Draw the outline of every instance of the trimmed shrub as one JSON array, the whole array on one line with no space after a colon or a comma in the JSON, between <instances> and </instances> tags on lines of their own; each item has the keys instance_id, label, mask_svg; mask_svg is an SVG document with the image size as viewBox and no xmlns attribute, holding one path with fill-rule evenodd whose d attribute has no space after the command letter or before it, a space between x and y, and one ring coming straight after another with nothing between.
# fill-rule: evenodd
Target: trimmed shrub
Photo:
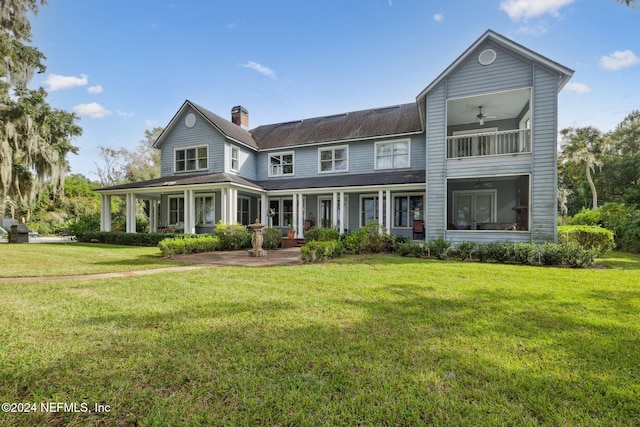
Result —
<instances>
[{"instance_id":1,"label":"trimmed shrub","mask_svg":"<svg viewBox=\"0 0 640 427\"><path fill-rule=\"evenodd\" d=\"M344 245L339 241L325 241L321 242L317 241L311 241L301 248L301 252L302 260L307 263L312 262L320 262L330 258L338 257L343 255L345 251Z\"/></svg>"},{"instance_id":2,"label":"trimmed shrub","mask_svg":"<svg viewBox=\"0 0 640 427\"><path fill-rule=\"evenodd\" d=\"M565 246L552 243L546 243L537 246L531 253L529 261L531 265L543 265L548 266L561 265L566 257L566 251Z\"/></svg>"},{"instance_id":3,"label":"trimmed shrub","mask_svg":"<svg viewBox=\"0 0 640 427\"><path fill-rule=\"evenodd\" d=\"M187 254L214 251L220 247L220 239L211 235L188 235L184 237L174 237L166 238L158 243L158 247L162 253L163 256L168 257L178 254Z\"/></svg>"},{"instance_id":4,"label":"trimmed shrub","mask_svg":"<svg viewBox=\"0 0 640 427\"><path fill-rule=\"evenodd\" d=\"M283 234L279 228L264 228L263 231L263 245L262 245L264 249L277 249L281 247Z\"/></svg>"},{"instance_id":5,"label":"trimmed shrub","mask_svg":"<svg viewBox=\"0 0 640 427\"><path fill-rule=\"evenodd\" d=\"M431 241L427 243L427 247L431 256L433 256L441 260L446 260L448 256L449 251L451 247L451 242L445 240L441 238L437 239Z\"/></svg>"},{"instance_id":6,"label":"trimmed shrub","mask_svg":"<svg viewBox=\"0 0 640 427\"><path fill-rule=\"evenodd\" d=\"M583 268L592 265L597 254L596 251L584 248L578 244L573 242L571 242L565 245L565 256L564 260L566 264L572 267L577 268Z\"/></svg>"},{"instance_id":7,"label":"trimmed shrub","mask_svg":"<svg viewBox=\"0 0 640 427\"><path fill-rule=\"evenodd\" d=\"M340 240L340 235L339 231L331 228L324 228L312 227L304 233L304 236L307 241L336 241Z\"/></svg>"},{"instance_id":8,"label":"trimmed shrub","mask_svg":"<svg viewBox=\"0 0 640 427\"><path fill-rule=\"evenodd\" d=\"M414 257L418 258L424 256L424 247L420 244L412 241L408 239L399 239L394 242L394 251L402 256L410 257Z\"/></svg>"},{"instance_id":9,"label":"trimmed shrub","mask_svg":"<svg viewBox=\"0 0 640 427\"><path fill-rule=\"evenodd\" d=\"M511 244L507 243L496 242L492 242L487 244L487 259L492 259L500 263L504 263L511 258Z\"/></svg>"},{"instance_id":10,"label":"trimmed shrub","mask_svg":"<svg viewBox=\"0 0 640 427\"><path fill-rule=\"evenodd\" d=\"M220 250L226 250L230 251L243 249L251 247L251 232L243 225L238 223L236 224L225 224L220 221L216 226L212 234L220 239Z\"/></svg>"},{"instance_id":11,"label":"trimmed shrub","mask_svg":"<svg viewBox=\"0 0 640 427\"><path fill-rule=\"evenodd\" d=\"M600 254L603 254L611 250L615 247L614 234L613 232L599 226L577 225L573 226L564 226L558 227L558 241L564 244L572 242L576 243L586 249L594 250Z\"/></svg>"},{"instance_id":12,"label":"trimmed shrub","mask_svg":"<svg viewBox=\"0 0 640 427\"><path fill-rule=\"evenodd\" d=\"M167 234L163 233L135 233L113 232L97 232L85 231L74 234L79 242L113 244L120 245L143 246L157 246L160 241L167 238Z\"/></svg>"},{"instance_id":13,"label":"trimmed shrub","mask_svg":"<svg viewBox=\"0 0 640 427\"><path fill-rule=\"evenodd\" d=\"M533 252L538 246L534 243L525 243L519 242L515 243L511 246L512 256L512 260L517 263L525 265L531 264L530 260Z\"/></svg>"},{"instance_id":14,"label":"trimmed shrub","mask_svg":"<svg viewBox=\"0 0 640 427\"><path fill-rule=\"evenodd\" d=\"M464 241L455 246L455 250L460 260L464 261L472 258L472 256L476 251L478 244L475 242L468 241Z\"/></svg>"}]
</instances>

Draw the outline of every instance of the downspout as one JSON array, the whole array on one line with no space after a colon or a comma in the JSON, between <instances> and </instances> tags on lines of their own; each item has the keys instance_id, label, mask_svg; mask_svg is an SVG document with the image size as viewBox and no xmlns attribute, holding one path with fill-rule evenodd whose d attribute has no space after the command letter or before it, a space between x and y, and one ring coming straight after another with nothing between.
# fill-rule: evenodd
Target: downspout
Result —
<instances>
[{"instance_id":1,"label":"downspout","mask_svg":"<svg viewBox=\"0 0 640 427\"><path fill-rule=\"evenodd\" d=\"M425 239L428 243L430 230L429 223L428 214L430 207L428 200L429 172L429 155L428 118L428 114L427 110L429 94L424 98L425 106L424 104L425 118L425 154L426 158L425 169L425 201L424 199L425 207L424 217L425 227Z\"/></svg>"}]
</instances>

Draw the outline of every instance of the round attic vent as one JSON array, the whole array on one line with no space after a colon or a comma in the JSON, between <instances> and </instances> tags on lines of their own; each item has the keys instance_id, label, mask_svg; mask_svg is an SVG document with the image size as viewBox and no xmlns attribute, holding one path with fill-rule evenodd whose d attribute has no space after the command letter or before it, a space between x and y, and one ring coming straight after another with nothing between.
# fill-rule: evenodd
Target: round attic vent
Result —
<instances>
[{"instance_id":1,"label":"round attic vent","mask_svg":"<svg viewBox=\"0 0 640 427\"><path fill-rule=\"evenodd\" d=\"M195 114L191 113L190 113L185 117L185 126L189 128L191 128L195 125L196 121L196 117Z\"/></svg>"},{"instance_id":2,"label":"round attic vent","mask_svg":"<svg viewBox=\"0 0 640 427\"><path fill-rule=\"evenodd\" d=\"M492 64L495 60L497 56L496 52L492 49L486 49L481 52L478 56L478 62L482 65L484 66Z\"/></svg>"}]
</instances>

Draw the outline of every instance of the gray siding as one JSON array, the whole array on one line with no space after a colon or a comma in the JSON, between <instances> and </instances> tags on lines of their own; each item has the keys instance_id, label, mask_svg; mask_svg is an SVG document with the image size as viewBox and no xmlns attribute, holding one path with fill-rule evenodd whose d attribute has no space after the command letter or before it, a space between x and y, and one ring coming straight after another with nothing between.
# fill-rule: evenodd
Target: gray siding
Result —
<instances>
[{"instance_id":1,"label":"gray siding","mask_svg":"<svg viewBox=\"0 0 640 427\"><path fill-rule=\"evenodd\" d=\"M488 93L528 87L532 86L532 67L530 62L511 52L504 49L495 43L487 42L480 46L475 53L471 54L465 62L448 78L447 87L449 98L463 97L483 93ZM477 54L488 47L496 51L497 57L494 63L488 66L481 66L477 60Z\"/></svg>"},{"instance_id":2,"label":"gray siding","mask_svg":"<svg viewBox=\"0 0 640 427\"><path fill-rule=\"evenodd\" d=\"M535 66L534 74L533 109L532 113L533 133L532 153L533 161L532 167L534 172L532 176L532 240L537 243L557 241L557 97L558 75L540 66Z\"/></svg>"},{"instance_id":3,"label":"gray siding","mask_svg":"<svg viewBox=\"0 0 640 427\"><path fill-rule=\"evenodd\" d=\"M165 137L161 147L161 176L169 176L174 175L174 150L179 148L203 145L208 145L208 172L213 173L217 173L224 172L225 142L223 135L219 132L196 111L188 107L177 120L174 126ZM187 128L184 123L184 117L191 112L196 113L197 121L193 128Z\"/></svg>"},{"instance_id":4,"label":"gray siding","mask_svg":"<svg viewBox=\"0 0 640 427\"><path fill-rule=\"evenodd\" d=\"M529 152L520 154L488 156L484 157L473 157L450 159L446 160L447 168L447 177L452 178L458 178L480 176L513 175L526 174L531 172L531 162L532 156Z\"/></svg>"},{"instance_id":5,"label":"gray siding","mask_svg":"<svg viewBox=\"0 0 640 427\"><path fill-rule=\"evenodd\" d=\"M427 161L426 194L425 219L426 239L431 240L444 237L446 210L445 164L446 132L446 99L445 92L446 86L445 82L428 94L426 100L426 109L427 121L426 125L427 149L426 155Z\"/></svg>"},{"instance_id":6,"label":"gray siding","mask_svg":"<svg viewBox=\"0 0 640 427\"><path fill-rule=\"evenodd\" d=\"M225 150L225 171L231 172L231 148L235 147L239 149L239 169L237 172L238 176L251 180L257 180L257 165L256 161L257 155L254 151L248 149L238 144L228 143L227 142Z\"/></svg>"},{"instance_id":7,"label":"gray siding","mask_svg":"<svg viewBox=\"0 0 640 427\"><path fill-rule=\"evenodd\" d=\"M257 175L259 180L274 179L279 179L279 177L268 177L269 154L294 151L294 178L307 178L346 174L360 174L373 172L375 167L375 143L379 141L388 141L402 139L411 139L411 165L405 170L425 170L425 140L423 135L415 135L411 137L392 137L372 140L300 147L292 149L275 150L267 152L261 152L256 155L257 165ZM324 173L319 173L319 148L339 147L347 144L349 152L349 159L348 172ZM286 176L285 178L292 178L292 176Z\"/></svg>"}]
</instances>

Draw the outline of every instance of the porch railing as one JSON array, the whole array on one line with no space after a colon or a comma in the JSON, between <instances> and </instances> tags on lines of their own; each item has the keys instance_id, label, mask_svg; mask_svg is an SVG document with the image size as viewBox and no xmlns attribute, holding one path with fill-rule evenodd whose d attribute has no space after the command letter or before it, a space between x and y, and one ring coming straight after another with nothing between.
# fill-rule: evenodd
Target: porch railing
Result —
<instances>
[{"instance_id":1,"label":"porch railing","mask_svg":"<svg viewBox=\"0 0 640 427\"><path fill-rule=\"evenodd\" d=\"M519 130L513 130L483 133L460 135L447 137L447 158L453 158L509 154L531 152L531 129L521 129Z\"/></svg>"}]
</instances>

